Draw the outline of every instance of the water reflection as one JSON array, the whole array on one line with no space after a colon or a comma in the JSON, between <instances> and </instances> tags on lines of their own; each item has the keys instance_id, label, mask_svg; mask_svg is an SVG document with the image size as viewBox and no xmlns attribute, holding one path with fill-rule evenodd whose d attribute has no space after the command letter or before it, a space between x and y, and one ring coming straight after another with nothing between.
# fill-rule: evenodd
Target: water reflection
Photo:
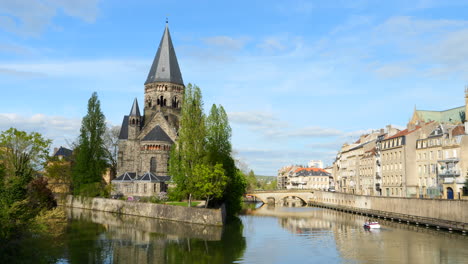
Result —
<instances>
[{"instance_id":1,"label":"water reflection","mask_svg":"<svg viewBox=\"0 0 468 264\"><path fill-rule=\"evenodd\" d=\"M367 217L318 208L292 208L263 206L257 209L249 211L244 222L248 224L245 229L249 229L250 217L257 219L261 217L276 218L279 226L290 233L300 237L301 244L284 242L281 237L274 237L269 239L279 241L277 247L284 250L291 248L304 254L305 260L312 250L319 254L310 256L317 260L337 262L336 258L330 257L334 254L340 256L341 261L353 263L462 263L468 259L468 240L466 236L388 221L379 220L382 226L382 230L365 230L362 226ZM276 256L271 262L279 263L280 256ZM247 251L247 257L256 258ZM259 260L255 261L259 263L267 263ZM330 241L331 237L334 246Z\"/></svg>"},{"instance_id":2,"label":"water reflection","mask_svg":"<svg viewBox=\"0 0 468 264\"><path fill-rule=\"evenodd\" d=\"M88 262L105 263L231 263L240 256L245 248L245 240L242 235L242 224L239 219L226 226L224 231L222 227L192 224L148 218L77 209L68 209L68 215L72 222L78 225L92 222L103 229L95 233L94 238L88 238L81 234L74 234L74 230L70 230L73 235L79 238L84 238L69 246L78 254L70 256L70 263L84 263ZM77 233L81 230L95 230L85 226L76 229ZM88 244L89 248L83 245Z\"/></svg>"},{"instance_id":3,"label":"water reflection","mask_svg":"<svg viewBox=\"0 0 468 264\"><path fill-rule=\"evenodd\" d=\"M366 217L319 208L299 207L294 208L251 205L239 219L228 224L224 228L191 224L77 209L70 209L66 211L68 218L61 229L52 237L38 237L20 242L12 258L5 262L0 255L0 263L178 263L346 263L465 263L468 258L468 238L462 235L380 220L382 230L365 231L362 226Z\"/></svg>"}]
</instances>

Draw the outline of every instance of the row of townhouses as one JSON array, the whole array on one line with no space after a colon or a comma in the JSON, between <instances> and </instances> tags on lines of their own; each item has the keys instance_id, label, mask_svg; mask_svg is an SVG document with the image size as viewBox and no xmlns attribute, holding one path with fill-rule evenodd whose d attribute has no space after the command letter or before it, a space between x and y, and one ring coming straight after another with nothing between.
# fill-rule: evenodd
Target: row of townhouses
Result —
<instances>
[{"instance_id":1,"label":"row of townhouses","mask_svg":"<svg viewBox=\"0 0 468 264\"><path fill-rule=\"evenodd\" d=\"M334 181L330 170L320 168L322 165L321 161L317 161L320 163L309 163L309 166L293 165L283 167L279 170L277 180L277 189L309 189L330 190L334 185Z\"/></svg>"},{"instance_id":2,"label":"row of townhouses","mask_svg":"<svg viewBox=\"0 0 468 264\"><path fill-rule=\"evenodd\" d=\"M278 171L277 185L278 189L315 189L334 190L342 192L363 195L403 197L459 199L468 199L468 190L463 186L468 176L468 123L465 118L468 108L468 88L465 92L465 105L443 111L428 111L415 109L410 121L405 129L398 129L389 125L385 128L360 136L358 140L351 144L344 144L338 152L335 160L331 168L325 169L306 167L297 165L285 166ZM327 183L324 179L325 174L331 179Z\"/></svg>"},{"instance_id":3,"label":"row of townhouses","mask_svg":"<svg viewBox=\"0 0 468 264\"><path fill-rule=\"evenodd\" d=\"M468 105L468 90L465 90L465 106L455 108L443 111L428 111L415 109L412 117L405 130L400 130L390 126L361 136L357 141L351 144L344 144L336 156L332 171L336 189L342 192L364 195L370 195L402 197L459 199L468 195L464 183L468 174L468 139L465 116Z\"/></svg>"}]
</instances>

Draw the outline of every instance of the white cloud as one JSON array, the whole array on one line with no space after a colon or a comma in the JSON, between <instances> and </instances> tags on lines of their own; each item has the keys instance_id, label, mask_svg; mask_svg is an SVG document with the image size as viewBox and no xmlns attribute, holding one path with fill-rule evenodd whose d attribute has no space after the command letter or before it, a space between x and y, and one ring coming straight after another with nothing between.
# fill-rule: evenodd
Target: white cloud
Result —
<instances>
[{"instance_id":1,"label":"white cloud","mask_svg":"<svg viewBox=\"0 0 468 264\"><path fill-rule=\"evenodd\" d=\"M278 51L282 51L286 49L286 46L281 43L281 39L274 37L270 37L266 38L260 43L256 46L264 50L269 52Z\"/></svg>"},{"instance_id":2,"label":"white cloud","mask_svg":"<svg viewBox=\"0 0 468 264\"><path fill-rule=\"evenodd\" d=\"M227 36L215 36L213 37L208 37L203 39L203 41L207 44L217 46L223 48L229 49L236 50L242 49L245 45L249 38L246 37L234 38Z\"/></svg>"},{"instance_id":3,"label":"white cloud","mask_svg":"<svg viewBox=\"0 0 468 264\"><path fill-rule=\"evenodd\" d=\"M413 72L413 69L407 66L403 63L399 64L385 64L377 68L373 71L377 74L376 75L382 78L394 78L410 74Z\"/></svg>"},{"instance_id":4,"label":"white cloud","mask_svg":"<svg viewBox=\"0 0 468 264\"><path fill-rule=\"evenodd\" d=\"M41 34L47 26L52 25L52 18L56 16L58 10L63 10L64 13L70 16L78 18L90 23L94 22L98 13L98 9L97 5L99 0L62 1L58 0L46 0L42 1L36 0L0 0L0 12L4 15L0 17L0 26L3 30L25 36L37 36Z\"/></svg>"},{"instance_id":5,"label":"white cloud","mask_svg":"<svg viewBox=\"0 0 468 264\"><path fill-rule=\"evenodd\" d=\"M0 74L12 75L35 76L64 77L68 77L95 78L100 79L105 78L110 79L110 77L121 76L127 76L132 73L136 73L140 74L143 69L149 68L150 60L140 60L97 59L93 60L72 60L64 61L32 62L16 63L0 62Z\"/></svg>"},{"instance_id":6,"label":"white cloud","mask_svg":"<svg viewBox=\"0 0 468 264\"><path fill-rule=\"evenodd\" d=\"M279 120L274 114L269 112L255 111L248 112L228 112L229 121L237 124L246 125L254 129L269 128L275 128L279 127L286 126L286 123Z\"/></svg>"},{"instance_id":7,"label":"white cloud","mask_svg":"<svg viewBox=\"0 0 468 264\"><path fill-rule=\"evenodd\" d=\"M66 146L67 142L71 142L75 140L79 133L81 125L81 120L76 118L70 118L59 116L50 116L42 114L35 114L30 116L26 116L12 113L0 113L0 131L4 131L12 127L21 130L41 133L46 138L54 140L54 145L61 145Z\"/></svg>"}]
</instances>

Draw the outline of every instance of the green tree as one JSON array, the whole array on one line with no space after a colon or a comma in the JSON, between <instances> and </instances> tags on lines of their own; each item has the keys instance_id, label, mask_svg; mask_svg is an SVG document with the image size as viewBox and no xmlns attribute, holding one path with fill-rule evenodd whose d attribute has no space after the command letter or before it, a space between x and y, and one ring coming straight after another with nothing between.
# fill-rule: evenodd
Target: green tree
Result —
<instances>
[{"instance_id":1,"label":"green tree","mask_svg":"<svg viewBox=\"0 0 468 264\"><path fill-rule=\"evenodd\" d=\"M179 138L172 148L169 164L169 171L173 179L177 186L173 191L177 192L181 196L189 197L189 207L195 184L194 173L194 169L197 164L206 164L206 152L205 148L206 142L205 116L203 112L203 106L202 95L199 87L190 84L185 88L184 101L181 111L181 116L179 134Z\"/></svg>"},{"instance_id":2,"label":"green tree","mask_svg":"<svg viewBox=\"0 0 468 264\"><path fill-rule=\"evenodd\" d=\"M110 171L111 179L115 178L117 171L118 146L118 139L121 128L120 126L113 126L111 127L106 127L106 131L104 135L104 140L106 156L107 161Z\"/></svg>"},{"instance_id":3,"label":"green tree","mask_svg":"<svg viewBox=\"0 0 468 264\"><path fill-rule=\"evenodd\" d=\"M54 206L55 201L47 187L47 183L42 181L42 178L37 178L38 171L43 168L51 141L42 137L40 134L35 132L29 133L12 128L0 134L0 176L0 244L2 239L8 239L12 237L19 237L22 233L28 229L33 218L37 216L42 209L48 209Z\"/></svg>"},{"instance_id":4,"label":"green tree","mask_svg":"<svg viewBox=\"0 0 468 264\"><path fill-rule=\"evenodd\" d=\"M209 201L215 198L221 198L224 192L226 184L228 179L223 168L222 164L217 164L213 166L201 164L197 164L194 169L194 177L195 181L194 188L194 194L198 197L204 198L206 200L205 207L207 209Z\"/></svg>"},{"instance_id":5,"label":"green tree","mask_svg":"<svg viewBox=\"0 0 468 264\"><path fill-rule=\"evenodd\" d=\"M78 145L76 151L77 151L76 162L74 166L72 176L74 194L79 194L87 196L96 196L101 194L102 187L102 176L107 167L106 151L104 143L104 135L106 130L105 117L101 110L100 103L96 92L94 92L88 102L87 115L82 120Z\"/></svg>"},{"instance_id":6,"label":"green tree","mask_svg":"<svg viewBox=\"0 0 468 264\"><path fill-rule=\"evenodd\" d=\"M251 191L250 192L255 190L256 188L257 190L257 180L256 178L253 170L250 170L248 175L246 176L247 186L247 190Z\"/></svg>"},{"instance_id":7,"label":"green tree","mask_svg":"<svg viewBox=\"0 0 468 264\"><path fill-rule=\"evenodd\" d=\"M231 142L232 130L229 124L228 116L222 106L213 105L207 120L207 155L208 161L211 165L222 164L228 178L228 181L222 197L221 201L226 203L227 210L230 215L233 215L240 211L241 207L242 199L241 199L246 189L246 182L244 174L242 173L236 168L234 159L232 157L232 146Z\"/></svg>"}]
</instances>

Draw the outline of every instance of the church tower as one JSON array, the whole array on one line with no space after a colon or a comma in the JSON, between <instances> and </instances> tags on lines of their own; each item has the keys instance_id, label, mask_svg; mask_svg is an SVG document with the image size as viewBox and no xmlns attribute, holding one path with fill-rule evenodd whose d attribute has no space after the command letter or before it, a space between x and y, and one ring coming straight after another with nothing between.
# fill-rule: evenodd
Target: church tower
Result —
<instances>
[{"instance_id":1,"label":"church tower","mask_svg":"<svg viewBox=\"0 0 468 264\"><path fill-rule=\"evenodd\" d=\"M167 22L166 21L166 26L157 51L145 83L145 98L144 113L146 121L150 121L156 113L160 111L173 129L178 132L181 108L181 104L185 88L170 34Z\"/></svg>"},{"instance_id":2,"label":"church tower","mask_svg":"<svg viewBox=\"0 0 468 264\"><path fill-rule=\"evenodd\" d=\"M130 174L130 181L137 186L142 183L143 189L135 187L134 191L147 193L144 184L156 182L168 176L168 164L170 149L176 140L185 88L167 22L151 67L144 85L145 96L143 108L145 112L141 115L137 99L134 100L129 115L124 116L120 133L118 146L119 150L118 155L117 174L121 175L115 181L120 181Z\"/></svg>"}]
</instances>

